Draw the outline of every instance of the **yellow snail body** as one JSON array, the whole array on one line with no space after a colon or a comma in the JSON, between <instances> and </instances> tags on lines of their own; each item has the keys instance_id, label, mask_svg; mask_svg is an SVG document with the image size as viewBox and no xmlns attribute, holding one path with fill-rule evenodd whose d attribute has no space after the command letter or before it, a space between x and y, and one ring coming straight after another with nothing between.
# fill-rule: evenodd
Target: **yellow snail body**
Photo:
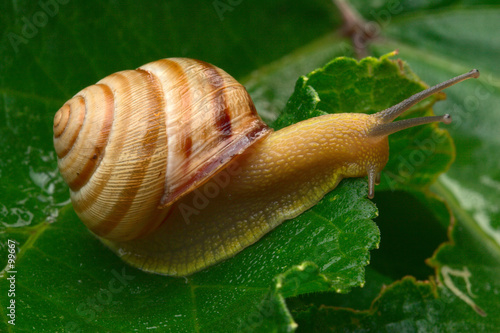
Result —
<instances>
[{"instance_id":1,"label":"yellow snail body","mask_svg":"<svg viewBox=\"0 0 500 333\"><path fill-rule=\"evenodd\" d=\"M390 108L371 115L350 113L325 115L304 121L274 132L260 119L245 88L223 70L199 60L180 58L170 58L149 63L137 69L115 73L84 89L63 105L54 117L54 142L60 171L69 188L75 212L91 231L126 262L143 270L160 274L182 276L198 271L234 255L253 243L285 220L295 217L315 204L344 178L369 176L369 197L373 197L377 177L387 162L389 153L388 135L405 128L437 121L450 122L449 115L408 119L396 122L391 122L412 105L432 94L465 79L480 75L475 70L428 89Z\"/></svg>"}]
</instances>

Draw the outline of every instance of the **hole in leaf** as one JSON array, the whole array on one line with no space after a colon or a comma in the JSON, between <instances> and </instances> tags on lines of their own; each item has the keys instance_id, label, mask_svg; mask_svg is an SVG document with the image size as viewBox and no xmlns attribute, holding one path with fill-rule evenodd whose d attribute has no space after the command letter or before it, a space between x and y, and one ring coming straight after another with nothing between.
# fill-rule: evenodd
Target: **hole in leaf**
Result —
<instances>
[{"instance_id":1,"label":"hole in leaf","mask_svg":"<svg viewBox=\"0 0 500 333\"><path fill-rule=\"evenodd\" d=\"M434 274L434 270L425 263L426 259L431 257L439 245L447 240L446 227L439 221L446 220L447 216L439 217L426 205L415 196L410 193L401 191L383 191L376 194L374 200L379 210L379 216L375 220L380 229L381 235L381 243L379 249L371 252L371 268L383 275L396 280L410 274L420 280L426 280L429 276ZM430 204L443 205L440 201L430 198Z\"/></svg>"}]
</instances>

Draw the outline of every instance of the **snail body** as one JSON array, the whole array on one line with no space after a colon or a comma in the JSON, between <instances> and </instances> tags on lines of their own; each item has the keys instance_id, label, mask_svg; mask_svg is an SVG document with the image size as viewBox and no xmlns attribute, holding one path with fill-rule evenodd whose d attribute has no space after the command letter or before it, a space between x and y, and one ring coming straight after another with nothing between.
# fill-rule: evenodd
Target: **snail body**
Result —
<instances>
[{"instance_id":1,"label":"snail body","mask_svg":"<svg viewBox=\"0 0 500 333\"><path fill-rule=\"evenodd\" d=\"M182 58L170 58L149 63L137 69L115 73L78 93L61 107L54 117L54 141L60 172L70 188L71 199L76 213L92 232L125 261L143 270L160 274L183 276L193 273L234 255L253 243L285 220L295 217L315 204L344 178L369 176L369 197L373 197L377 177L387 162L389 153L388 135L405 128L437 121L450 122L449 115L392 121L410 107L433 93L465 79L479 76L475 70L428 89L390 108L371 115L347 113L326 115L306 120L275 132L262 122L245 88L223 70L201 61Z\"/></svg>"}]
</instances>

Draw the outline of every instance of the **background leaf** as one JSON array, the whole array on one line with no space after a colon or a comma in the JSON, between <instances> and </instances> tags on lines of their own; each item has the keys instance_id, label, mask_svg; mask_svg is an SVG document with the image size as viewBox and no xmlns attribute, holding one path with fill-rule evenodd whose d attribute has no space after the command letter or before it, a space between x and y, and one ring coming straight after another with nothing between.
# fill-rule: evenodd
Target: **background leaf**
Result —
<instances>
[{"instance_id":1,"label":"background leaf","mask_svg":"<svg viewBox=\"0 0 500 333\"><path fill-rule=\"evenodd\" d=\"M392 142L389 180L377 188L376 201L381 213L376 221L382 232L381 250L373 252L365 287L344 295L330 293L290 296L327 288L346 290L363 282L361 266L366 262L367 249L378 243L377 238L364 239L360 265L342 275L349 283L333 284L336 274L325 284L320 266L309 262L299 265L303 257L277 265L259 281L251 277L259 274L250 269L235 274L230 261L186 280L145 274L124 265L85 230L74 214L68 200L67 189L57 171L51 131L53 113L78 90L115 71L135 67L163 57L186 56L214 63L245 83L265 121L273 122L293 91L297 79L340 55L353 56L349 41L332 32L340 27L340 15L329 1L233 2L225 12L215 9L222 1L209 1L154 3L88 1L80 3L59 0L43 2L8 2L0 4L0 99L0 263L3 268L7 258L7 238L19 242L16 328L6 324L6 297L1 297L0 330L81 331L88 329L103 331L143 330L182 331L211 331L226 328L230 331L280 330L308 328L306 313L325 304L337 307L320 313L319 321L354 330L354 326L333 320L347 312L339 307L367 310L384 285L393 284L370 309L383 309L379 320L364 314L351 316L360 323L358 328L444 327L442 329L486 331L499 325L498 283L500 250L498 197L500 188L497 129L500 121L500 83L498 70L500 6L494 1L362 1L352 1L366 19L374 21L379 32L370 52L377 57L399 48L399 54L426 83L433 84L478 66L482 78L447 89L447 101L436 103L436 114L451 113L455 121L447 127L456 143L456 161L431 189L446 199L447 206L426 189L435 176L434 164L447 165L438 151L408 173L396 154L402 147L407 161L418 142L407 142L406 135ZM458 271L468 268L475 302L488 316L480 316L448 287L440 270L445 266ZM436 270L436 282L423 283L408 279L396 282L408 273L424 281L434 274L423 262L445 239L451 215L456 227L449 229L450 241L441 246L429 262ZM254 246L268 255L281 227ZM364 180L345 182L358 197L366 194ZM398 213L393 205L414 206L415 219ZM293 292L279 291L277 284L289 285L298 279L304 283ZM353 199L369 210L360 213L364 221L375 213L365 199ZM452 275L451 280L461 293L467 294L465 280ZM262 258L248 254L240 263L258 265ZM0 281L2 293L9 288L4 274ZM360 223L375 236L373 223ZM290 230L304 225L290 220ZM410 314L404 304L411 304L416 313ZM431 133L424 129L418 134L425 138ZM222 278L226 287L213 287ZM443 326L431 326L443 319ZM399 232L390 231L397 223Z\"/></svg>"}]
</instances>

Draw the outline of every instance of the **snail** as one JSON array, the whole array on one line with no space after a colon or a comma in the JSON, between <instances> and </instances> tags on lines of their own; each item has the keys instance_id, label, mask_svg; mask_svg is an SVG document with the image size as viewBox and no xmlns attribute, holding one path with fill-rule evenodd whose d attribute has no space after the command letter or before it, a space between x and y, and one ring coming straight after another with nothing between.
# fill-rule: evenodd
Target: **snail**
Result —
<instances>
[{"instance_id":1,"label":"snail","mask_svg":"<svg viewBox=\"0 0 500 333\"><path fill-rule=\"evenodd\" d=\"M126 262L145 271L166 275L185 276L201 270L234 255L255 242L285 220L293 218L313 206L344 178L368 176L369 197L373 199L375 183L388 160L388 135L407 128L433 122L450 123L450 115L415 118L392 122L398 116L421 100L460 81L480 76L476 69L416 94L394 106L371 115L350 113L324 115L303 121L275 132L261 120L246 89L222 69L198 60L182 58L168 58L149 63L137 69L117 72L80 91L57 111L54 118L54 142L60 173L69 187L74 210L89 230Z\"/></svg>"}]
</instances>

